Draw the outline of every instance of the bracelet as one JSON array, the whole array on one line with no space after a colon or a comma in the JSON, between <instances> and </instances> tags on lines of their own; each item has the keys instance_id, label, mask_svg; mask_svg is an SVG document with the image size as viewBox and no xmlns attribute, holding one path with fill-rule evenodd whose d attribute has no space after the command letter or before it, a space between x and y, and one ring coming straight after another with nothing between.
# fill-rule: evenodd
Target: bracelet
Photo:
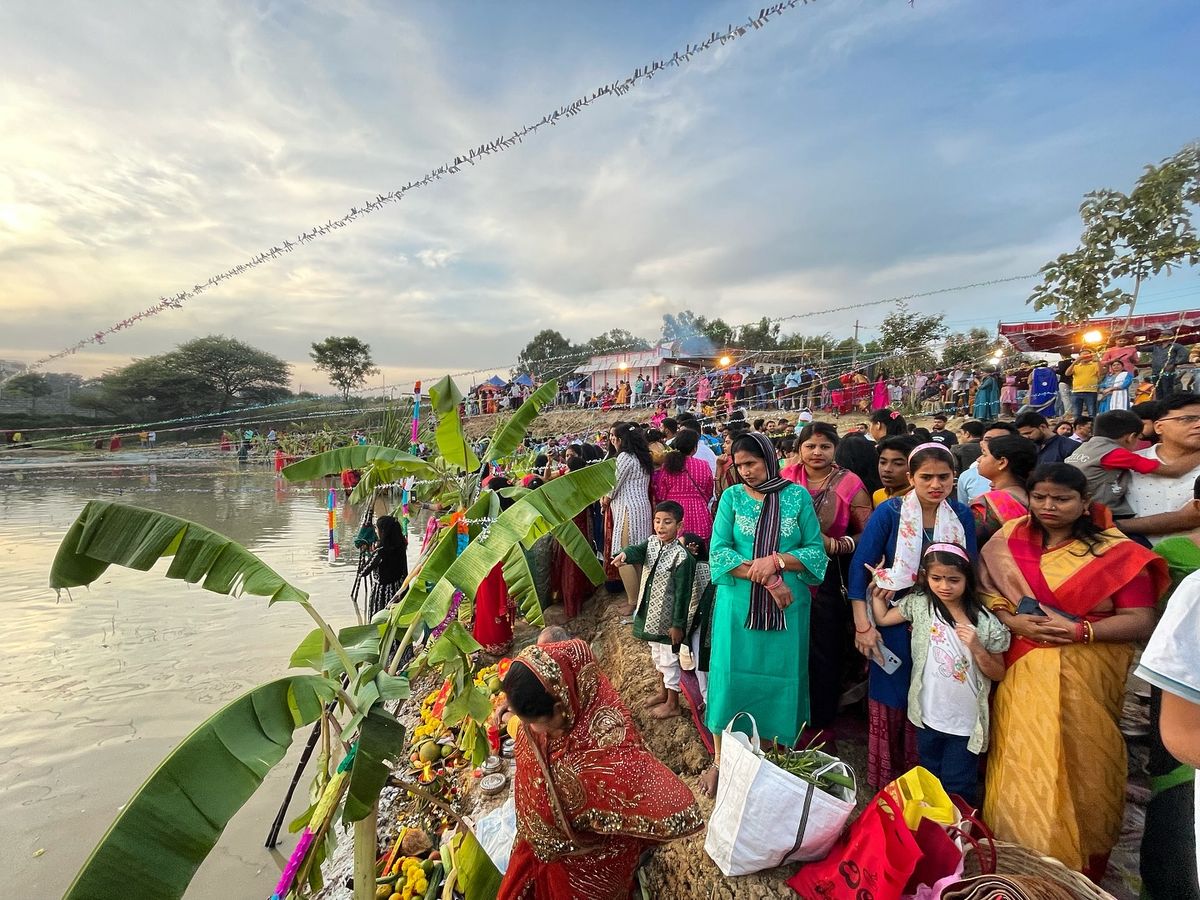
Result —
<instances>
[{"instance_id":1,"label":"bracelet","mask_svg":"<svg viewBox=\"0 0 1200 900\"><path fill-rule=\"evenodd\" d=\"M868 632L873 626L869 622L867 628L861 629L855 628L856 633L862 634Z\"/></svg>"},{"instance_id":2,"label":"bracelet","mask_svg":"<svg viewBox=\"0 0 1200 900\"><path fill-rule=\"evenodd\" d=\"M764 584L764 587L769 590L773 590L782 584L783 582L782 578L777 575L773 581L768 583Z\"/></svg>"},{"instance_id":3,"label":"bracelet","mask_svg":"<svg viewBox=\"0 0 1200 900\"><path fill-rule=\"evenodd\" d=\"M785 568L785 563L783 559L782 554L776 552L775 557L776 561L779 571L783 571Z\"/></svg>"},{"instance_id":4,"label":"bracelet","mask_svg":"<svg viewBox=\"0 0 1200 900\"><path fill-rule=\"evenodd\" d=\"M1074 642L1079 643L1086 643L1086 634L1084 621L1080 620L1075 623L1074 630Z\"/></svg>"},{"instance_id":5,"label":"bracelet","mask_svg":"<svg viewBox=\"0 0 1200 900\"><path fill-rule=\"evenodd\" d=\"M1084 620L1083 625L1086 632L1086 643L1091 644L1095 642L1095 636L1094 629L1091 622Z\"/></svg>"}]
</instances>

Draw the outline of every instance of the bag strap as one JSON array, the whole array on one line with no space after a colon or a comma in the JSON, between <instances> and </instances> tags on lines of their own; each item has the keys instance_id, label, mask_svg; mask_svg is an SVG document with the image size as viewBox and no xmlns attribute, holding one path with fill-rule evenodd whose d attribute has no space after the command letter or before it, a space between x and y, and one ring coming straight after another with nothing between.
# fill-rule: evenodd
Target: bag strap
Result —
<instances>
[{"instance_id":1,"label":"bag strap","mask_svg":"<svg viewBox=\"0 0 1200 900\"><path fill-rule=\"evenodd\" d=\"M803 809L799 824L797 829L795 842L789 851L782 857L785 861L793 854L799 850L802 845L810 812L812 800L815 789L815 784L806 781L807 787Z\"/></svg>"},{"instance_id":2,"label":"bag strap","mask_svg":"<svg viewBox=\"0 0 1200 900\"><path fill-rule=\"evenodd\" d=\"M985 856L980 840L969 831L959 826L946 826L947 833L953 838L958 838L964 841L974 850L979 862L981 875L990 875L995 874L998 860L997 851L994 838L990 830L978 822L972 822L980 827L983 840L988 846L989 854Z\"/></svg>"}]
</instances>

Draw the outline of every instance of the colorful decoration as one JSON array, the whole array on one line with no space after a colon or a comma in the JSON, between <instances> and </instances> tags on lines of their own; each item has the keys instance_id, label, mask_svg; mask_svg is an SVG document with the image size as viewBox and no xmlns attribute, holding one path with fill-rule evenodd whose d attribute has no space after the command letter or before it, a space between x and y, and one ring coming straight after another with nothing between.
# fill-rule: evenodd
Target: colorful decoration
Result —
<instances>
[{"instance_id":1,"label":"colorful decoration","mask_svg":"<svg viewBox=\"0 0 1200 900\"><path fill-rule=\"evenodd\" d=\"M417 380L414 384L412 421L410 442L415 445L418 440L421 391L421 382Z\"/></svg>"},{"instance_id":2,"label":"colorful decoration","mask_svg":"<svg viewBox=\"0 0 1200 900\"><path fill-rule=\"evenodd\" d=\"M329 562L334 562L337 558L339 554L339 547L336 540L335 528L336 526L336 490L333 488L329 488L327 504L328 518L328 554Z\"/></svg>"}]
</instances>

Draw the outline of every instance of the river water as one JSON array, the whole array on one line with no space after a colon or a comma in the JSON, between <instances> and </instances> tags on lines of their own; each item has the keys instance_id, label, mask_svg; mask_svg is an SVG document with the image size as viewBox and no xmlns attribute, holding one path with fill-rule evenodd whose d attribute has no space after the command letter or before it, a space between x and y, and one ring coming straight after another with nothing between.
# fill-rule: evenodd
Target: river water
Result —
<instances>
[{"instance_id":1,"label":"river water","mask_svg":"<svg viewBox=\"0 0 1200 900\"><path fill-rule=\"evenodd\" d=\"M75 589L58 599L47 585L49 567L61 538L88 499L118 500L191 519L241 542L292 583L311 593L315 605L336 628L355 622L349 595L357 555L351 549L335 562L328 562L327 490L318 485L290 485L259 466L240 468L232 461L155 464L75 463L42 468L6 465L0 457L0 585L5 633L0 672L6 702L0 708L0 843L8 860L2 897L59 897L120 809L158 763L203 719L252 686L284 675L292 649L314 625L301 609L283 602L269 608L261 597L228 598L163 577L166 562L147 573L112 567L89 589ZM308 732L298 731L287 760L276 768L232 822L194 880L187 897L267 897L296 839L285 831L276 851L262 846ZM339 501L338 532L341 545L350 549L359 518ZM289 812L289 820L306 808L307 775Z\"/></svg>"}]
</instances>

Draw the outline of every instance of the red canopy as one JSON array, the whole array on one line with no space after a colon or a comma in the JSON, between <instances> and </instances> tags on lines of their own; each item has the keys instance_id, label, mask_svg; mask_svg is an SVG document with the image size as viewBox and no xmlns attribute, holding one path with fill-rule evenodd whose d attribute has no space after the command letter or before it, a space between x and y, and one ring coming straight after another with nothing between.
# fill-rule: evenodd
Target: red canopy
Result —
<instances>
[{"instance_id":1,"label":"red canopy","mask_svg":"<svg viewBox=\"0 0 1200 900\"><path fill-rule=\"evenodd\" d=\"M1182 310L1171 312L1132 316L1126 328L1126 317L1094 318L1084 325L1045 321L999 324L999 333L1017 350L1023 352L1057 352L1065 354L1078 351L1086 345L1082 336L1091 331L1101 332L1101 340L1093 343L1098 346L1107 345L1113 335L1123 331L1137 343L1173 338L1182 344L1200 343L1200 310Z\"/></svg>"}]
</instances>

